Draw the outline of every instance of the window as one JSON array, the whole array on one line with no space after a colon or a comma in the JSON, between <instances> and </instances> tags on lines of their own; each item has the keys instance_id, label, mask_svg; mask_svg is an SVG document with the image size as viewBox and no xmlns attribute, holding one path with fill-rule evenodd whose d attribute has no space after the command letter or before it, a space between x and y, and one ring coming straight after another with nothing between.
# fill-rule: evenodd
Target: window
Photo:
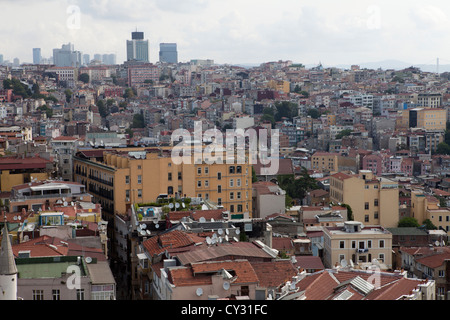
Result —
<instances>
[{"instance_id":1,"label":"window","mask_svg":"<svg viewBox=\"0 0 450 320\"><path fill-rule=\"evenodd\" d=\"M52 292L52 299L55 300L60 300L60 290L58 289L53 289Z\"/></svg>"},{"instance_id":2,"label":"window","mask_svg":"<svg viewBox=\"0 0 450 320\"><path fill-rule=\"evenodd\" d=\"M365 202L365 208L364 206L365 210L367 210L369 209L369 202Z\"/></svg>"},{"instance_id":3,"label":"window","mask_svg":"<svg viewBox=\"0 0 450 320\"><path fill-rule=\"evenodd\" d=\"M217 176L218 180L221 180L222 177L221 172L218 172Z\"/></svg>"},{"instance_id":4,"label":"window","mask_svg":"<svg viewBox=\"0 0 450 320\"><path fill-rule=\"evenodd\" d=\"M234 166L230 166L229 169L229 174L234 174L235 172L235 167Z\"/></svg>"},{"instance_id":5,"label":"window","mask_svg":"<svg viewBox=\"0 0 450 320\"><path fill-rule=\"evenodd\" d=\"M142 198L142 189L138 189L138 198Z\"/></svg>"},{"instance_id":6,"label":"window","mask_svg":"<svg viewBox=\"0 0 450 320\"><path fill-rule=\"evenodd\" d=\"M218 205L222 205L222 198L218 198L217 201Z\"/></svg>"},{"instance_id":7,"label":"window","mask_svg":"<svg viewBox=\"0 0 450 320\"><path fill-rule=\"evenodd\" d=\"M340 249L344 249L345 247L345 241L340 241L339 244Z\"/></svg>"},{"instance_id":8,"label":"window","mask_svg":"<svg viewBox=\"0 0 450 320\"><path fill-rule=\"evenodd\" d=\"M232 212L233 214L234 210L234 205L230 205L230 212Z\"/></svg>"},{"instance_id":9,"label":"window","mask_svg":"<svg viewBox=\"0 0 450 320\"><path fill-rule=\"evenodd\" d=\"M359 249L365 249L365 242L363 241L359 241Z\"/></svg>"},{"instance_id":10,"label":"window","mask_svg":"<svg viewBox=\"0 0 450 320\"><path fill-rule=\"evenodd\" d=\"M125 183L128 184L130 183L130 176L125 176Z\"/></svg>"},{"instance_id":11,"label":"window","mask_svg":"<svg viewBox=\"0 0 450 320\"><path fill-rule=\"evenodd\" d=\"M368 248L372 248L372 240L368 240L367 242L367 246Z\"/></svg>"},{"instance_id":12,"label":"window","mask_svg":"<svg viewBox=\"0 0 450 320\"><path fill-rule=\"evenodd\" d=\"M381 253L379 255L379 260L382 262L384 262L384 255L385 254Z\"/></svg>"},{"instance_id":13,"label":"window","mask_svg":"<svg viewBox=\"0 0 450 320\"><path fill-rule=\"evenodd\" d=\"M140 166L139 164L137 167L138 170L141 170L142 168L141 164Z\"/></svg>"},{"instance_id":14,"label":"window","mask_svg":"<svg viewBox=\"0 0 450 320\"><path fill-rule=\"evenodd\" d=\"M218 185L218 187L217 192L220 193L222 192L222 188L221 185Z\"/></svg>"},{"instance_id":15,"label":"window","mask_svg":"<svg viewBox=\"0 0 450 320\"><path fill-rule=\"evenodd\" d=\"M240 203L238 206L237 204L237 211L239 212L243 212L243 207Z\"/></svg>"},{"instance_id":16,"label":"window","mask_svg":"<svg viewBox=\"0 0 450 320\"><path fill-rule=\"evenodd\" d=\"M234 179L230 179L229 184L230 187L234 187Z\"/></svg>"},{"instance_id":17,"label":"window","mask_svg":"<svg viewBox=\"0 0 450 320\"><path fill-rule=\"evenodd\" d=\"M378 199L374 199L374 206L377 207L378 207L379 203Z\"/></svg>"},{"instance_id":18,"label":"window","mask_svg":"<svg viewBox=\"0 0 450 320\"><path fill-rule=\"evenodd\" d=\"M205 167L204 169L204 173L207 174L209 174L209 167Z\"/></svg>"},{"instance_id":19,"label":"window","mask_svg":"<svg viewBox=\"0 0 450 320\"><path fill-rule=\"evenodd\" d=\"M241 199L241 192L237 192L237 199Z\"/></svg>"},{"instance_id":20,"label":"window","mask_svg":"<svg viewBox=\"0 0 450 320\"><path fill-rule=\"evenodd\" d=\"M345 255L341 254L340 256L339 254L339 262L340 262L345 259Z\"/></svg>"},{"instance_id":21,"label":"window","mask_svg":"<svg viewBox=\"0 0 450 320\"><path fill-rule=\"evenodd\" d=\"M201 167L198 167L197 170L198 175L200 175L202 171Z\"/></svg>"},{"instance_id":22,"label":"window","mask_svg":"<svg viewBox=\"0 0 450 320\"><path fill-rule=\"evenodd\" d=\"M443 278L444 276L445 278L445 270L439 270L439 277Z\"/></svg>"},{"instance_id":23,"label":"window","mask_svg":"<svg viewBox=\"0 0 450 320\"><path fill-rule=\"evenodd\" d=\"M170 171L168 174L168 181L172 181L172 174Z\"/></svg>"},{"instance_id":24,"label":"window","mask_svg":"<svg viewBox=\"0 0 450 320\"><path fill-rule=\"evenodd\" d=\"M205 180L204 185L205 187L209 187L209 181L207 180Z\"/></svg>"},{"instance_id":25,"label":"window","mask_svg":"<svg viewBox=\"0 0 450 320\"><path fill-rule=\"evenodd\" d=\"M130 190L125 190L126 192L126 201L130 201Z\"/></svg>"},{"instance_id":26,"label":"window","mask_svg":"<svg viewBox=\"0 0 450 320\"><path fill-rule=\"evenodd\" d=\"M379 217L378 211L375 211L374 214L374 219L378 219Z\"/></svg>"},{"instance_id":27,"label":"window","mask_svg":"<svg viewBox=\"0 0 450 320\"><path fill-rule=\"evenodd\" d=\"M170 194L173 194L173 187L171 186L168 187L168 192L166 193Z\"/></svg>"},{"instance_id":28,"label":"window","mask_svg":"<svg viewBox=\"0 0 450 320\"><path fill-rule=\"evenodd\" d=\"M234 192L230 192L230 200L234 200Z\"/></svg>"},{"instance_id":29,"label":"window","mask_svg":"<svg viewBox=\"0 0 450 320\"><path fill-rule=\"evenodd\" d=\"M365 215L364 220L365 222L369 222L369 215Z\"/></svg>"},{"instance_id":30,"label":"window","mask_svg":"<svg viewBox=\"0 0 450 320\"><path fill-rule=\"evenodd\" d=\"M202 187L202 181L199 180L197 183L197 187L200 188Z\"/></svg>"},{"instance_id":31,"label":"window","mask_svg":"<svg viewBox=\"0 0 450 320\"><path fill-rule=\"evenodd\" d=\"M182 180L182 172L178 172L178 180Z\"/></svg>"},{"instance_id":32,"label":"window","mask_svg":"<svg viewBox=\"0 0 450 320\"><path fill-rule=\"evenodd\" d=\"M138 184L141 184L142 182L142 175L138 175L137 178ZM171 178L170 179L171 181Z\"/></svg>"},{"instance_id":33,"label":"window","mask_svg":"<svg viewBox=\"0 0 450 320\"><path fill-rule=\"evenodd\" d=\"M242 174L242 167L241 166L237 166L236 169L236 173L240 174L241 172Z\"/></svg>"},{"instance_id":34,"label":"window","mask_svg":"<svg viewBox=\"0 0 450 320\"><path fill-rule=\"evenodd\" d=\"M240 187L241 185L241 179L237 179L236 183L237 187Z\"/></svg>"},{"instance_id":35,"label":"window","mask_svg":"<svg viewBox=\"0 0 450 320\"><path fill-rule=\"evenodd\" d=\"M379 248L384 248L385 244L384 240L379 240Z\"/></svg>"},{"instance_id":36,"label":"window","mask_svg":"<svg viewBox=\"0 0 450 320\"><path fill-rule=\"evenodd\" d=\"M33 290L33 300L44 300L44 297L43 290Z\"/></svg>"},{"instance_id":37,"label":"window","mask_svg":"<svg viewBox=\"0 0 450 320\"><path fill-rule=\"evenodd\" d=\"M351 248L356 249L356 241L354 240L352 240L351 244Z\"/></svg>"}]
</instances>

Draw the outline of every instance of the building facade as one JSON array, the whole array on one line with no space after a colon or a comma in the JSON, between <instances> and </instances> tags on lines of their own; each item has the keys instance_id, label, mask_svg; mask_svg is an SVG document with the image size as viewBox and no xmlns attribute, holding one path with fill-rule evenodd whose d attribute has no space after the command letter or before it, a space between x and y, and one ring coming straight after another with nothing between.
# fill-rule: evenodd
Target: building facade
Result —
<instances>
[{"instance_id":1,"label":"building facade","mask_svg":"<svg viewBox=\"0 0 450 320\"><path fill-rule=\"evenodd\" d=\"M397 182L384 178L379 178L374 175L372 171L366 170L360 170L359 175L352 175L341 172L330 176L330 201L334 203L341 203L349 205L352 208L354 219L362 222L366 224L376 225L380 225L384 227L397 227L399 219L399 203L398 186Z\"/></svg>"},{"instance_id":2,"label":"building facade","mask_svg":"<svg viewBox=\"0 0 450 320\"><path fill-rule=\"evenodd\" d=\"M362 266L366 263L371 265L374 258L380 263L380 270L386 270L392 268L392 234L380 226L366 226L357 221L346 221L343 227L327 227L323 228L324 242L324 265L329 268L339 265L344 266L354 264L358 264Z\"/></svg>"}]
</instances>

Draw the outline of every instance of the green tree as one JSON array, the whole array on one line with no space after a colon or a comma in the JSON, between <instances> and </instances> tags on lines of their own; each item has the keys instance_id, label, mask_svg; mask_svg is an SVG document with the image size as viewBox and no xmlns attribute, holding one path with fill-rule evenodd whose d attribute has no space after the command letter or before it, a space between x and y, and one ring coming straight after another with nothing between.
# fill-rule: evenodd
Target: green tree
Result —
<instances>
[{"instance_id":1,"label":"green tree","mask_svg":"<svg viewBox=\"0 0 450 320\"><path fill-rule=\"evenodd\" d=\"M320 111L314 108L310 108L312 109L309 109L307 114L313 118L313 119L317 119L319 118L321 114Z\"/></svg>"},{"instance_id":2,"label":"green tree","mask_svg":"<svg viewBox=\"0 0 450 320\"><path fill-rule=\"evenodd\" d=\"M98 108L100 116L103 118L107 117L109 113L108 110L109 109L105 106L105 102L102 100L98 100L96 104Z\"/></svg>"},{"instance_id":3,"label":"green tree","mask_svg":"<svg viewBox=\"0 0 450 320\"><path fill-rule=\"evenodd\" d=\"M420 226L417 220L418 219L416 219L412 217L406 217L404 218L403 218L399 221L398 226L399 228L404 227L418 227Z\"/></svg>"},{"instance_id":4,"label":"green tree","mask_svg":"<svg viewBox=\"0 0 450 320\"><path fill-rule=\"evenodd\" d=\"M134 114L133 118L133 122L131 127L134 128L144 128L145 126L144 116L140 113L136 114Z\"/></svg>"},{"instance_id":5,"label":"green tree","mask_svg":"<svg viewBox=\"0 0 450 320\"><path fill-rule=\"evenodd\" d=\"M255 169L254 168L253 166L252 169L252 183L254 183L258 181Z\"/></svg>"},{"instance_id":6,"label":"green tree","mask_svg":"<svg viewBox=\"0 0 450 320\"><path fill-rule=\"evenodd\" d=\"M444 142L440 143L439 143L436 150L436 153L442 155L450 155L450 145Z\"/></svg>"},{"instance_id":7,"label":"green tree","mask_svg":"<svg viewBox=\"0 0 450 320\"><path fill-rule=\"evenodd\" d=\"M430 219L427 219L423 221L423 223L426 229L429 230L437 230L438 228L434 225Z\"/></svg>"},{"instance_id":8,"label":"green tree","mask_svg":"<svg viewBox=\"0 0 450 320\"><path fill-rule=\"evenodd\" d=\"M292 121L292 119L298 115L298 105L294 103L287 101L281 101L283 102L278 102L275 104L276 110L275 117L275 121L279 121L283 118L287 118Z\"/></svg>"},{"instance_id":9,"label":"green tree","mask_svg":"<svg viewBox=\"0 0 450 320\"><path fill-rule=\"evenodd\" d=\"M342 137L349 136L354 131L350 129L346 129L341 131L336 135L336 139L342 139Z\"/></svg>"},{"instance_id":10,"label":"green tree","mask_svg":"<svg viewBox=\"0 0 450 320\"><path fill-rule=\"evenodd\" d=\"M72 97L73 93L70 89L66 89L64 92L66 96L66 102L69 103L71 102Z\"/></svg>"},{"instance_id":11,"label":"green tree","mask_svg":"<svg viewBox=\"0 0 450 320\"><path fill-rule=\"evenodd\" d=\"M86 84L89 83L90 79L89 74L85 73L83 73L79 75L79 79L78 80Z\"/></svg>"},{"instance_id":12,"label":"green tree","mask_svg":"<svg viewBox=\"0 0 450 320\"><path fill-rule=\"evenodd\" d=\"M353 221L354 219L353 212L351 206L347 204L342 204L339 206L346 208L347 210L347 220L349 221Z\"/></svg>"},{"instance_id":13,"label":"green tree","mask_svg":"<svg viewBox=\"0 0 450 320\"><path fill-rule=\"evenodd\" d=\"M134 92L132 88L126 88L124 94L123 98L124 97L126 99L130 99L134 97Z\"/></svg>"}]
</instances>

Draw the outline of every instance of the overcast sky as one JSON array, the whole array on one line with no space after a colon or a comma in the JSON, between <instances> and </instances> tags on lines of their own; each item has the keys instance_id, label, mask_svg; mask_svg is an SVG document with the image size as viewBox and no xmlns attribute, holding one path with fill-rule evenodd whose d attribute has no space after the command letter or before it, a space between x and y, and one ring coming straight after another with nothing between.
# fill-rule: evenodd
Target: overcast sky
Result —
<instances>
[{"instance_id":1,"label":"overcast sky","mask_svg":"<svg viewBox=\"0 0 450 320\"><path fill-rule=\"evenodd\" d=\"M291 60L298 63L331 65L348 64L394 59L416 64L433 64L439 56L441 63L450 63L450 5L449 1L383 0L351 0L279 0L108 0L0 0L0 52L7 61L17 57L23 62L32 62L32 48L41 47L43 57L50 58L53 49L70 42L80 51L91 54L91 59L95 53L116 53L118 64L126 60L126 41L134 30L143 31L150 44L150 61L157 62L160 42L175 42L178 46L179 61L186 62L192 59L213 59L217 63L259 63L278 60Z\"/></svg>"}]
</instances>

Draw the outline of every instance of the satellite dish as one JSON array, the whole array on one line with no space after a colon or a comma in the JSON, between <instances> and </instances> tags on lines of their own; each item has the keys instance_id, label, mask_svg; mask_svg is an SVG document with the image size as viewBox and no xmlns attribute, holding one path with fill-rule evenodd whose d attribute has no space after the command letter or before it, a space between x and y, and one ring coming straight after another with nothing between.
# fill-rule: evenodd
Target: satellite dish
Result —
<instances>
[{"instance_id":1,"label":"satellite dish","mask_svg":"<svg viewBox=\"0 0 450 320\"><path fill-rule=\"evenodd\" d=\"M201 288L197 288L196 293L198 297L199 295L199 297L203 295L203 289Z\"/></svg>"},{"instance_id":2,"label":"satellite dish","mask_svg":"<svg viewBox=\"0 0 450 320\"><path fill-rule=\"evenodd\" d=\"M229 239L228 234L227 236L226 234L225 239L228 243Z\"/></svg>"},{"instance_id":3,"label":"satellite dish","mask_svg":"<svg viewBox=\"0 0 450 320\"><path fill-rule=\"evenodd\" d=\"M211 222L214 222L215 221L212 217L211 220Z\"/></svg>"},{"instance_id":4,"label":"satellite dish","mask_svg":"<svg viewBox=\"0 0 450 320\"><path fill-rule=\"evenodd\" d=\"M218 234L221 235L223 234L223 230L222 229L218 229Z\"/></svg>"},{"instance_id":5,"label":"satellite dish","mask_svg":"<svg viewBox=\"0 0 450 320\"><path fill-rule=\"evenodd\" d=\"M344 267L344 268L348 266L348 264L346 260L344 259L342 260L341 261L341 266Z\"/></svg>"},{"instance_id":6,"label":"satellite dish","mask_svg":"<svg viewBox=\"0 0 450 320\"><path fill-rule=\"evenodd\" d=\"M155 227L156 228L158 229L159 228L159 224L156 224Z\"/></svg>"},{"instance_id":7,"label":"satellite dish","mask_svg":"<svg viewBox=\"0 0 450 320\"><path fill-rule=\"evenodd\" d=\"M92 262L92 258L90 257L86 257L85 260L87 264L88 262L88 264Z\"/></svg>"},{"instance_id":8,"label":"satellite dish","mask_svg":"<svg viewBox=\"0 0 450 320\"><path fill-rule=\"evenodd\" d=\"M169 205L169 209L170 207L171 209L174 207L173 203L170 203Z\"/></svg>"},{"instance_id":9,"label":"satellite dish","mask_svg":"<svg viewBox=\"0 0 450 320\"><path fill-rule=\"evenodd\" d=\"M206 222L206 219L203 217L202 216L199 220L199 222L204 223Z\"/></svg>"},{"instance_id":10,"label":"satellite dish","mask_svg":"<svg viewBox=\"0 0 450 320\"><path fill-rule=\"evenodd\" d=\"M229 290L230 288L230 283L228 282L224 282L223 285L223 289L225 290Z\"/></svg>"},{"instance_id":11,"label":"satellite dish","mask_svg":"<svg viewBox=\"0 0 450 320\"><path fill-rule=\"evenodd\" d=\"M148 235L147 234L145 230L141 230L141 232L140 232L142 236Z\"/></svg>"},{"instance_id":12,"label":"satellite dish","mask_svg":"<svg viewBox=\"0 0 450 320\"><path fill-rule=\"evenodd\" d=\"M235 233L238 235L240 234L240 229L236 229Z\"/></svg>"},{"instance_id":13,"label":"satellite dish","mask_svg":"<svg viewBox=\"0 0 450 320\"><path fill-rule=\"evenodd\" d=\"M353 269L354 265L353 260L350 260L350 265Z\"/></svg>"},{"instance_id":14,"label":"satellite dish","mask_svg":"<svg viewBox=\"0 0 450 320\"><path fill-rule=\"evenodd\" d=\"M223 242L223 238L221 237L219 237L219 243L222 243Z\"/></svg>"},{"instance_id":15,"label":"satellite dish","mask_svg":"<svg viewBox=\"0 0 450 320\"><path fill-rule=\"evenodd\" d=\"M212 243L212 241L210 237L206 237L206 241L208 245L211 245Z\"/></svg>"},{"instance_id":16,"label":"satellite dish","mask_svg":"<svg viewBox=\"0 0 450 320\"><path fill-rule=\"evenodd\" d=\"M19 221L21 220L21 216L19 216L17 217Z\"/></svg>"},{"instance_id":17,"label":"satellite dish","mask_svg":"<svg viewBox=\"0 0 450 320\"><path fill-rule=\"evenodd\" d=\"M67 206L68 204L65 200L63 204L65 206Z\"/></svg>"},{"instance_id":18,"label":"satellite dish","mask_svg":"<svg viewBox=\"0 0 450 320\"><path fill-rule=\"evenodd\" d=\"M15 216L14 215L13 220L17 220L17 216Z\"/></svg>"},{"instance_id":19,"label":"satellite dish","mask_svg":"<svg viewBox=\"0 0 450 320\"><path fill-rule=\"evenodd\" d=\"M151 235L151 231L150 230L146 230L147 235Z\"/></svg>"},{"instance_id":20,"label":"satellite dish","mask_svg":"<svg viewBox=\"0 0 450 320\"><path fill-rule=\"evenodd\" d=\"M147 228L146 224L142 224L140 225L141 229L146 229Z\"/></svg>"},{"instance_id":21,"label":"satellite dish","mask_svg":"<svg viewBox=\"0 0 450 320\"><path fill-rule=\"evenodd\" d=\"M440 245L439 241L435 241L435 246L439 246Z\"/></svg>"},{"instance_id":22,"label":"satellite dish","mask_svg":"<svg viewBox=\"0 0 450 320\"><path fill-rule=\"evenodd\" d=\"M228 236L229 234L229 230L227 228L225 231Z\"/></svg>"},{"instance_id":23,"label":"satellite dish","mask_svg":"<svg viewBox=\"0 0 450 320\"><path fill-rule=\"evenodd\" d=\"M176 208L179 208L180 206L181 205L177 202L175 205Z\"/></svg>"},{"instance_id":24,"label":"satellite dish","mask_svg":"<svg viewBox=\"0 0 450 320\"><path fill-rule=\"evenodd\" d=\"M184 209L185 207L185 203L183 201L182 206Z\"/></svg>"}]
</instances>

